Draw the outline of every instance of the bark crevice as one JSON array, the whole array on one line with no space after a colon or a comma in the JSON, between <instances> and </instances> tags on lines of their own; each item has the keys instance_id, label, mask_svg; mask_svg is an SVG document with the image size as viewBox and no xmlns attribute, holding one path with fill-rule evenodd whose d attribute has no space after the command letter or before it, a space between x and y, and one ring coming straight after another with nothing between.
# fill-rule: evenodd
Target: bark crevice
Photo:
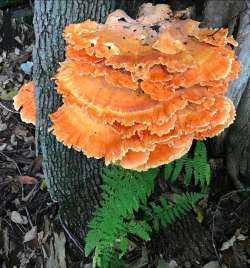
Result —
<instances>
[{"instance_id":1,"label":"bark crevice","mask_svg":"<svg viewBox=\"0 0 250 268\"><path fill-rule=\"evenodd\" d=\"M83 154L72 149L68 149L62 144L57 142L54 136L47 132L51 122L48 119L48 115L56 110L61 103L61 97L55 92L54 88L55 84L51 79L55 74L60 62L64 61L64 42L62 34L65 25L83 20L89 18L103 22L107 16L115 6L115 0L102 0L74 1L70 0L60 1L49 0L45 1L35 0L34 5L34 21L35 43L33 51L33 60L34 64L33 77L36 89L36 99L37 115L36 126L37 148L40 148L40 152L43 156L43 167L47 184L52 197L54 200L58 201L61 206L63 216L67 223L74 232L81 240L86 230L86 224L98 201L99 191L99 175L104 162L86 158Z\"/></svg>"}]
</instances>

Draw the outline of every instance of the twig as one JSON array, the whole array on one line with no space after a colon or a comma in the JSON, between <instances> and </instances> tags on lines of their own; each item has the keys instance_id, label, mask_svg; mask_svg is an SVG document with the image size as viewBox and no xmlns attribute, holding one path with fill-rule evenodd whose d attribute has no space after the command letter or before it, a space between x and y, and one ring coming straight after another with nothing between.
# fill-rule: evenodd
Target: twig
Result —
<instances>
[{"instance_id":1,"label":"twig","mask_svg":"<svg viewBox=\"0 0 250 268\"><path fill-rule=\"evenodd\" d=\"M69 231L67 227L64 223L61 217L61 215L59 215L59 219L62 226L64 230L73 243L81 252L82 253L84 253L84 251L81 245L75 238L71 232Z\"/></svg>"},{"instance_id":2,"label":"twig","mask_svg":"<svg viewBox=\"0 0 250 268\"><path fill-rule=\"evenodd\" d=\"M3 218L0 219L5 222L6 224L7 222L7 225L12 229L10 230L14 231L14 229L12 225L7 219ZM3 228L3 227L2 226L2 228Z\"/></svg>"},{"instance_id":3,"label":"twig","mask_svg":"<svg viewBox=\"0 0 250 268\"><path fill-rule=\"evenodd\" d=\"M33 224L31 220L30 214L26 206L24 208L29 222L31 226L32 228L33 226Z\"/></svg>"},{"instance_id":4,"label":"twig","mask_svg":"<svg viewBox=\"0 0 250 268\"><path fill-rule=\"evenodd\" d=\"M9 108L1 102L0 103L0 107L8 111L9 112L18 114L18 112L10 108Z\"/></svg>"},{"instance_id":5,"label":"twig","mask_svg":"<svg viewBox=\"0 0 250 268\"><path fill-rule=\"evenodd\" d=\"M14 116L12 116L12 119L16 121L19 125L24 126L27 128L31 129L35 129L35 126L34 125L25 123L19 120Z\"/></svg>"},{"instance_id":6,"label":"twig","mask_svg":"<svg viewBox=\"0 0 250 268\"><path fill-rule=\"evenodd\" d=\"M15 180L13 178L11 179L7 179L1 182L0 183L1 189L7 185L11 182Z\"/></svg>"},{"instance_id":7,"label":"twig","mask_svg":"<svg viewBox=\"0 0 250 268\"><path fill-rule=\"evenodd\" d=\"M33 199L33 198L39 190L38 185L36 184L29 193L25 196L23 194L23 190L22 193L22 201L27 202L32 200L29 199ZM23 183L22 186L23 188Z\"/></svg>"},{"instance_id":8,"label":"twig","mask_svg":"<svg viewBox=\"0 0 250 268\"><path fill-rule=\"evenodd\" d=\"M23 176L22 175L22 173L19 168L15 160L11 158L2 152L0 152L0 154L4 156L7 160L13 162L15 165L19 173L19 175Z\"/></svg>"},{"instance_id":9,"label":"twig","mask_svg":"<svg viewBox=\"0 0 250 268\"><path fill-rule=\"evenodd\" d=\"M232 195L243 192L250 192L250 188L246 188L246 189L235 190L228 193L222 196L219 201L216 207L216 209L213 215L212 222L212 242L213 248L215 252L217 258L220 264L221 264L221 257L220 257L218 252L216 248L214 237L215 218L218 211L218 209L223 201L231 197Z\"/></svg>"}]
</instances>

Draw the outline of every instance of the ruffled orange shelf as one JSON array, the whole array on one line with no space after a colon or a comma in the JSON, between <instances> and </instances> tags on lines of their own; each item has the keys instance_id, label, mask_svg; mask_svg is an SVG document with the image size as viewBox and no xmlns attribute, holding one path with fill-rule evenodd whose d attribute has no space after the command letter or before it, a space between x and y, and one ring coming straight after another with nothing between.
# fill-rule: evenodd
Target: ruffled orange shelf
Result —
<instances>
[{"instance_id":1,"label":"ruffled orange shelf","mask_svg":"<svg viewBox=\"0 0 250 268\"><path fill-rule=\"evenodd\" d=\"M14 108L18 111L20 111L21 120L27 123L35 124L36 117L35 104L34 86L33 82L29 82L29 83L23 85L20 89L17 95L13 98L13 102Z\"/></svg>"},{"instance_id":2,"label":"ruffled orange shelf","mask_svg":"<svg viewBox=\"0 0 250 268\"><path fill-rule=\"evenodd\" d=\"M64 104L50 116L52 125L50 129L59 141L84 153L87 157L104 158L106 164L114 163L126 168L140 171L168 163L180 157L188 151L194 139L200 140L217 135L232 123L235 117L235 109L231 101L224 96L230 80L236 79L239 72L240 66L231 47L238 45L232 36L228 36L228 30L200 28L199 22L189 19L180 19L185 11L173 13L168 5L160 5L144 4L140 11L139 16L135 21L120 9L110 14L105 24L101 24L88 20L81 23L68 25L63 33L66 43L66 60L62 63L55 77L58 93L63 95ZM15 109L19 110L23 121L35 123L34 88L32 82L22 87L14 100Z\"/></svg>"}]
</instances>

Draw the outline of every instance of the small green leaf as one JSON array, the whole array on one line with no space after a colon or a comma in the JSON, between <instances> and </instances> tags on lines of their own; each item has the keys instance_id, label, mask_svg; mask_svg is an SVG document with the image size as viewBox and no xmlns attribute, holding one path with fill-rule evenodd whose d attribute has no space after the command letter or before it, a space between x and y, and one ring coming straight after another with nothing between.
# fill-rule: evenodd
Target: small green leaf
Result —
<instances>
[{"instance_id":1,"label":"small green leaf","mask_svg":"<svg viewBox=\"0 0 250 268\"><path fill-rule=\"evenodd\" d=\"M164 177L166 180L170 180L174 167L174 162L172 162L170 163L165 165L164 168Z\"/></svg>"},{"instance_id":2,"label":"small green leaf","mask_svg":"<svg viewBox=\"0 0 250 268\"><path fill-rule=\"evenodd\" d=\"M120 258L125 254L126 254L127 251L129 246L129 242L127 238L125 237L123 237L119 243L119 248L121 252L119 255L119 259Z\"/></svg>"},{"instance_id":3,"label":"small green leaf","mask_svg":"<svg viewBox=\"0 0 250 268\"><path fill-rule=\"evenodd\" d=\"M175 161L175 167L172 175L170 179L171 182L175 182L180 174L184 165L185 162L187 158L187 155L184 155L183 157Z\"/></svg>"},{"instance_id":4,"label":"small green leaf","mask_svg":"<svg viewBox=\"0 0 250 268\"><path fill-rule=\"evenodd\" d=\"M193 159L187 158L185 164L185 172L184 183L186 186L190 185L193 174Z\"/></svg>"}]
</instances>

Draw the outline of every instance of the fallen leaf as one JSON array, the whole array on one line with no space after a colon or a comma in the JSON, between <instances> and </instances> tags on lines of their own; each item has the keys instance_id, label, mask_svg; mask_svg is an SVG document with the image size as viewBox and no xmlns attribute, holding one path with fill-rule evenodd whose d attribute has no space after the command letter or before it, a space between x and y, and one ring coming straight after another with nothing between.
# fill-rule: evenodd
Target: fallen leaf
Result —
<instances>
[{"instance_id":1,"label":"fallen leaf","mask_svg":"<svg viewBox=\"0 0 250 268\"><path fill-rule=\"evenodd\" d=\"M6 130L7 128L7 124L2 122L0 119L0 132Z\"/></svg>"},{"instance_id":2,"label":"fallen leaf","mask_svg":"<svg viewBox=\"0 0 250 268\"><path fill-rule=\"evenodd\" d=\"M22 45L23 43L20 37L19 36L15 36L15 38L14 38L18 43Z\"/></svg>"},{"instance_id":3,"label":"fallen leaf","mask_svg":"<svg viewBox=\"0 0 250 268\"><path fill-rule=\"evenodd\" d=\"M20 49L16 48L15 49L14 51L15 55L20 55Z\"/></svg>"},{"instance_id":4,"label":"fallen leaf","mask_svg":"<svg viewBox=\"0 0 250 268\"><path fill-rule=\"evenodd\" d=\"M168 265L169 265L169 268L177 268L178 266L177 262L175 260L171 260Z\"/></svg>"},{"instance_id":5,"label":"fallen leaf","mask_svg":"<svg viewBox=\"0 0 250 268\"><path fill-rule=\"evenodd\" d=\"M36 157L33 161L30 168L30 173L31 175L35 175L42 167L42 156L40 155Z\"/></svg>"},{"instance_id":6,"label":"fallen leaf","mask_svg":"<svg viewBox=\"0 0 250 268\"><path fill-rule=\"evenodd\" d=\"M237 230L234 236L233 236L227 241L226 241L223 243L221 248L219 249L222 251L229 249L231 246L232 248L234 244L237 240L242 241L246 240L248 237L242 234L237 232L239 230Z\"/></svg>"},{"instance_id":7,"label":"fallen leaf","mask_svg":"<svg viewBox=\"0 0 250 268\"><path fill-rule=\"evenodd\" d=\"M24 237L24 242L23 240L24 244L26 242L28 242L35 239L37 236L37 226L33 226L32 229L31 229L26 233Z\"/></svg>"},{"instance_id":8,"label":"fallen leaf","mask_svg":"<svg viewBox=\"0 0 250 268\"><path fill-rule=\"evenodd\" d=\"M243 241L247 239L248 237L242 234L240 234L237 236L237 240Z\"/></svg>"},{"instance_id":9,"label":"fallen leaf","mask_svg":"<svg viewBox=\"0 0 250 268\"><path fill-rule=\"evenodd\" d=\"M25 184L31 184L33 185L38 184L38 180L34 177L28 176L17 176L17 179L20 183Z\"/></svg>"},{"instance_id":10,"label":"fallen leaf","mask_svg":"<svg viewBox=\"0 0 250 268\"><path fill-rule=\"evenodd\" d=\"M232 237L230 237L232 238L222 244L222 247L219 249L222 251L226 250L233 246L235 241L236 241L236 237L234 236Z\"/></svg>"},{"instance_id":11,"label":"fallen leaf","mask_svg":"<svg viewBox=\"0 0 250 268\"><path fill-rule=\"evenodd\" d=\"M0 152L6 149L7 145L7 143L4 143L0 145Z\"/></svg>"},{"instance_id":12,"label":"fallen leaf","mask_svg":"<svg viewBox=\"0 0 250 268\"><path fill-rule=\"evenodd\" d=\"M30 137L24 137L25 144L26 143L30 144L34 143L34 137L32 136L28 136Z\"/></svg>"},{"instance_id":13,"label":"fallen leaf","mask_svg":"<svg viewBox=\"0 0 250 268\"><path fill-rule=\"evenodd\" d=\"M26 217L22 215L18 212L16 211L12 211L10 216L11 220L12 221L18 224L28 224L28 220L27 217Z\"/></svg>"},{"instance_id":14,"label":"fallen leaf","mask_svg":"<svg viewBox=\"0 0 250 268\"><path fill-rule=\"evenodd\" d=\"M26 136L27 136L28 132L28 130L23 128L24 127L22 127L18 125L17 125L14 130L14 135L15 133L18 137L22 137L22 138Z\"/></svg>"},{"instance_id":15,"label":"fallen leaf","mask_svg":"<svg viewBox=\"0 0 250 268\"><path fill-rule=\"evenodd\" d=\"M10 143L11 141L11 145L16 146L17 144L16 137L13 133L11 136Z\"/></svg>"}]
</instances>

